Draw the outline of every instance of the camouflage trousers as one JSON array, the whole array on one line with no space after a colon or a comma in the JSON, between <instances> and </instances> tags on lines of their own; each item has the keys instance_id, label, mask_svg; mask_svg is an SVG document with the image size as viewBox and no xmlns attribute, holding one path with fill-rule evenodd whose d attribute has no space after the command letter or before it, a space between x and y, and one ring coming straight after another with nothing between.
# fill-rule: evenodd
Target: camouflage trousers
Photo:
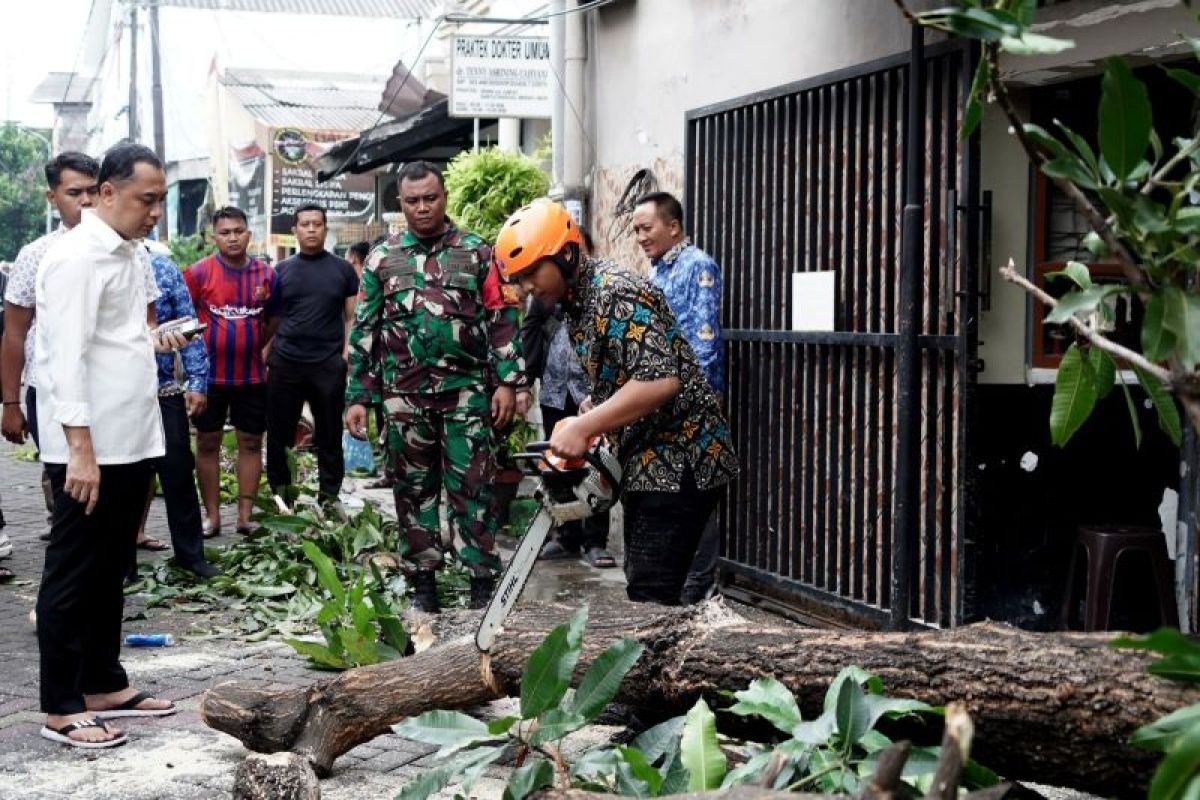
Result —
<instances>
[{"instance_id":1,"label":"camouflage trousers","mask_svg":"<svg viewBox=\"0 0 1200 800\"><path fill-rule=\"evenodd\" d=\"M432 395L404 395L386 399L385 473L394 480L393 491L405 559L419 569L438 569L456 533L462 544L457 556L477 575L486 576L498 574L501 562L494 552L494 525L488 514L492 499L495 464L490 423L490 402L484 390L466 390ZM440 520L440 500L444 490L448 501L449 541L442 540Z\"/></svg>"}]
</instances>

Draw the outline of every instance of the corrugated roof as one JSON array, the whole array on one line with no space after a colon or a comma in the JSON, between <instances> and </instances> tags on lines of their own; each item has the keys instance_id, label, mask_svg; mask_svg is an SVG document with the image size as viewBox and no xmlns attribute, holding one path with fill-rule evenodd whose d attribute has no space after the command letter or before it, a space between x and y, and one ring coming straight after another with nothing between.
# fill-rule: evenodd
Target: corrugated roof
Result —
<instances>
[{"instance_id":1,"label":"corrugated roof","mask_svg":"<svg viewBox=\"0 0 1200 800\"><path fill-rule=\"evenodd\" d=\"M400 18L411 19L432 17L440 5L440 0L160 0L158 5L207 10L221 10L295 14L299 13L376 18Z\"/></svg>"},{"instance_id":2,"label":"corrugated roof","mask_svg":"<svg viewBox=\"0 0 1200 800\"><path fill-rule=\"evenodd\" d=\"M334 73L310 73L291 71L230 68L220 80L253 117L270 126L279 127L288 126L312 129L356 131L372 126L380 119L377 106L380 90L385 82L385 77Z\"/></svg>"}]
</instances>

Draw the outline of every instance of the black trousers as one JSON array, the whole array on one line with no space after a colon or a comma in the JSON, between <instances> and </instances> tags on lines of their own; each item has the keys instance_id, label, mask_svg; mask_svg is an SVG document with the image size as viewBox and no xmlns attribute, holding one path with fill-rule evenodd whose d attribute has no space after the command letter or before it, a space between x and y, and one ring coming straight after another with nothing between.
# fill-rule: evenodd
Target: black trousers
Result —
<instances>
[{"instance_id":1,"label":"black trousers","mask_svg":"<svg viewBox=\"0 0 1200 800\"><path fill-rule=\"evenodd\" d=\"M187 568L204 561L202 520L195 479L195 459L191 448L190 429L183 394L159 398L165 441L165 456L153 460L152 467L159 478L166 507L168 525L176 561Z\"/></svg>"},{"instance_id":2,"label":"black trousers","mask_svg":"<svg viewBox=\"0 0 1200 800\"><path fill-rule=\"evenodd\" d=\"M585 551L594 548L607 548L609 533L609 515L607 513L592 516L582 521L575 521L564 524L557 530L556 537L562 548L573 551L580 550ZM548 440L557 423L564 418L576 415L579 408L567 394L564 410L545 405L540 405L543 425Z\"/></svg>"},{"instance_id":3,"label":"black trousers","mask_svg":"<svg viewBox=\"0 0 1200 800\"><path fill-rule=\"evenodd\" d=\"M647 492L627 491L622 497L624 512L625 571L628 597L633 602L652 602L664 605L681 605L683 590L703 532L720 498L722 488L698 490L690 475L685 475L681 492Z\"/></svg>"},{"instance_id":4,"label":"black trousers","mask_svg":"<svg viewBox=\"0 0 1200 800\"><path fill-rule=\"evenodd\" d=\"M344 457L342 447L342 421L347 374L346 364L339 354L317 363L296 362L272 353L269 360L267 387L268 420L267 429L267 475L269 484L276 493L293 482L287 460L287 451L294 441L296 429L305 401L309 404L314 420L314 443L316 447L320 493L325 498L336 500L340 491L344 475Z\"/></svg>"},{"instance_id":5,"label":"black trousers","mask_svg":"<svg viewBox=\"0 0 1200 800\"><path fill-rule=\"evenodd\" d=\"M37 632L40 655L40 703L43 712L66 715L85 711L84 695L115 692L128 687L128 679L120 661L124 579L135 561L136 536L149 486L151 468L148 460L130 464L100 466L100 499L91 514L84 514L85 507L65 493L66 464L47 464L54 495L55 511L37 602Z\"/></svg>"}]
</instances>

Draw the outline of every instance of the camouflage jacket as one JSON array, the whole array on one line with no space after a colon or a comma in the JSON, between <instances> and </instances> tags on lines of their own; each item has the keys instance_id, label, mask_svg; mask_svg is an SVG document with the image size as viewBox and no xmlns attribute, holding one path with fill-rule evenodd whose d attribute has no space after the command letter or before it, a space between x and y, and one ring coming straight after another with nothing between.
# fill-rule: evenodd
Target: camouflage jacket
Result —
<instances>
[{"instance_id":1,"label":"camouflage jacket","mask_svg":"<svg viewBox=\"0 0 1200 800\"><path fill-rule=\"evenodd\" d=\"M373 250L365 266L350 341L350 367L346 404L377 405L390 396L470 390L482 391L498 383L512 385L524 382L516 308L505 303L491 259L491 249L482 238L449 222L448 231L428 250L410 231L393 237Z\"/></svg>"}]
</instances>

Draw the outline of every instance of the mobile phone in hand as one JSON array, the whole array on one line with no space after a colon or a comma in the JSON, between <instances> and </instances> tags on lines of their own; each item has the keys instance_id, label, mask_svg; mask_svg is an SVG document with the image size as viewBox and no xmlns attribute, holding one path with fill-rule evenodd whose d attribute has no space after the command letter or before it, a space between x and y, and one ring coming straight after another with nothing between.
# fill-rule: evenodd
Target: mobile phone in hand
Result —
<instances>
[{"instance_id":1,"label":"mobile phone in hand","mask_svg":"<svg viewBox=\"0 0 1200 800\"><path fill-rule=\"evenodd\" d=\"M167 333L177 333L190 340L205 330L208 326L194 318L184 318L164 323L153 330L156 335L161 335Z\"/></svg>"}]
</instances>

